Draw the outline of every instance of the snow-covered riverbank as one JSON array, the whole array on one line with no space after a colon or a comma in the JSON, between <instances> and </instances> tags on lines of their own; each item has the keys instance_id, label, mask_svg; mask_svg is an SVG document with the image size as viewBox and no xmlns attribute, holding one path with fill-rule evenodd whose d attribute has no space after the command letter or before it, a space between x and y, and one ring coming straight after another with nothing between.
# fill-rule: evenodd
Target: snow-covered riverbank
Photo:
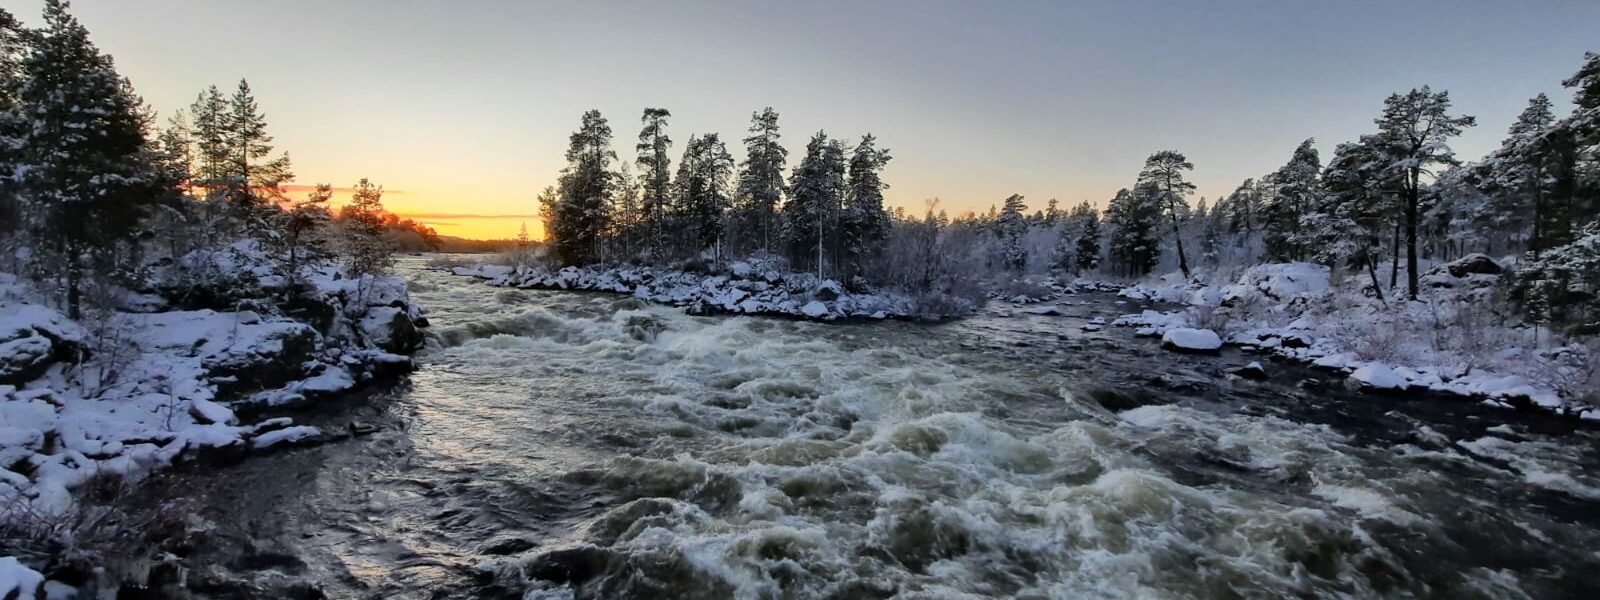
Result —
<instances>
[{"instance_id":1,"label":"snow-covered riverbank","mask_svg":"<svg viewBox=\"0 0 1600 600\"><path fill-rule=\"evenodd\" d=\"M250 422L252 414L344 396L360 387L411 371L410 353L421 347L422 310L410 301L405 281L394 277L343 278L333 264L307 269L307 286L286 301L282 281L257 276L248 263L226 271L231 306L195 306L197 299L167 295L156 284L145 290L122 290L112 304L75 322L43 300L46 296L12 274L0 273L0 525L72 514L75 490L103 476L133 481L152 471L186 460L229 462L289 444L310 442L345 434L297 424L288 416ZM260 258L248 246L234 249L235 256ZM150 281L164 281L160 268Z\"/></svg>"},{"instance_id":2,"label":"snow-covered riverbank","mask_svg":"<svg viewBox=\"0 0 1600 600\"><path fill-rule=\"evenodd\" d=\"M1600 419L1600 408L1595 405L1596 354L1593 346L1575 342L1551 343L1549 333L1518 325L1509 315L1496 314L1490 294L1501 269L1493 260L1477 255L1435 268L1424 277L1426 291L1419 301L1390 300L1386 303L1360 293L1365 279L1331 283L1327 267L1304 263L1270 264L1249 268L1232 283L1208 283L1202 278L1188 282L1176 274L1125 288L1120 295L1131 299L1188 305L1179 311L1148 310L1116 319L1115 326L1137 327L1137 335L1160 338L1177 329L1214 329L1228 345L1347 373L1353 385L1369 392L1393 394L1424 391L1475 398L1497 406L1529 406L1586 419Z\"/></svg>"},{"instance_id":3,"label":"snow-covered riverbank","mask_svg":"<svg viewBox=\"0 0 1600 600\"><path fill-rule=\"evenodd\" d=\"M487 265L451 267L452 274L484 279L488 285L517 288L611 292L630 295L641 300L687 308L691 314L711 314L715 313L778 316L816 320L941 318L969 313L976 308L969 302L953 302L934 308L912 296L895 292L849 293L838 282L806 274L782 273L743 262L734 262L725 275L702 274L664 268L626 266L573 268L569 267L554 271L542 268Z\"/></svg>"}]
</instances>

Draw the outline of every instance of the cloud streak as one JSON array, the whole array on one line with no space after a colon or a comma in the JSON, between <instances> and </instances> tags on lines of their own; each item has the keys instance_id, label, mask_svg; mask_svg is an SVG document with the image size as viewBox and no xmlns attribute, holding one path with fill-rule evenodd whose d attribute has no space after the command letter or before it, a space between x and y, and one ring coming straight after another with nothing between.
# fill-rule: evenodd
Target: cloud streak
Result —
<instances>
[{"instance_id":1,"label":"cloud streak","mask_svg":"<svg viewBox=\"0 0 1600 600\"><path fill-rule=\"evenodd\" d=\"M540 219L540 215L532 214L483 214L461 213L427 213L399 212L398 215L406 218L436 220L483 219Z\"/></svg>"}]
</instances>

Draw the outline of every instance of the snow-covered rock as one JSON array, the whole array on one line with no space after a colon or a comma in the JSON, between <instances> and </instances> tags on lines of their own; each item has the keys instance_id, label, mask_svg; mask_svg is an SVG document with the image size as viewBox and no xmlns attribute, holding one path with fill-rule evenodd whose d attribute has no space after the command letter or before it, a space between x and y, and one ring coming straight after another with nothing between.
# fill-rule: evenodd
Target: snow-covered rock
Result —
<instances>
[{"instance_id":1,"label":"snow-covered rock","mask_svg":"<svg viewBox=\"0 0 1600 600\"><path fill-rule=\"evenodd\" d=\"M1246 365L1229 370L1229 373L1245 379L1256 380L1264 380L1268 378L1265 368L1258 362L1251 362Z\"/></svg>"},{"instance_id":2,"label":"snow-covered rock","mask_svg":"<svg viewBox=\"0 0 1600 600\"><path fill-rule=\"evenodd\" d=\"M0 598L20 600L44 600L36 596L46 582L43 575L21 564L15 557L0 557Z\"/></svg>"},{"instance_id":3,"label":"snow-covered rock","mask_svg":"<svg viewBox=\"0 0 1600 600\"><path fill-rule=\"evenodd\" d=\"M1253 295L1258 294L1272 300L1286 302L1295 297L1326 292L1329 288L1329 267L1310 263L1271 263L1250 267L1241 275L1235 284L1223 288L1221 303L1227 306L1247 300Z\"/></svg>"},{"instance_id":4,"label":"snow-covered rock","mask_svg":"<svg viewBox=\"0 0 1600 600\"><path fill-rule=\"evenodd\" d=\"M923 314L916 299L908 295L890 292L862 293L850 292L834 280L819 280L812 274L789 273L782 275L763 265L733 263L726 274L710 274L653 267L623 266L549 269L530 267L454 267L451 273L484 279L488 285L532 289L550 289L620 293L646 301L685 307L693 314L721 313L783 316L820 320L847 318L876 319L952 316ZM976 309L967 302L957 308L965 313Z\"/></svg>"},{"instance_id":5,"label":"snow-covered rock","mask_svg":"<svg viewBox=\"0 0 1600 600\"><path fill-rule=\"evenodd\" d=\"M1180 352L1213 354L1219 352L1223 344L1222 339L1215 332L1208 329L1177 328L1168 331L1163 335L1161 343L1164 349Z\"/></svg>"},{"instance_id":6,"label":"snow-covered rock","mask_svg":"<svg viewBox=\"0 0 1600 600\"><path fill-rule=\"evenodd\" d=\"M1349 377L1350 381L1355 382L1360 390L1375 392L1398 392L1407 390L1410 386L1406 378L1398 373L1395 369L1380 363L1368 363L1355 370Z\"/></svg>"}]
</instances>

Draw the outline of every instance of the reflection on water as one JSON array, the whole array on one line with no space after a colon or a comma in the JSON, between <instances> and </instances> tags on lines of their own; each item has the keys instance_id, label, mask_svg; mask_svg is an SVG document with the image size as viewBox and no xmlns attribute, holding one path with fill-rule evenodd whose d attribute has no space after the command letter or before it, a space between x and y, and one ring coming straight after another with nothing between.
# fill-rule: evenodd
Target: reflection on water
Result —
<instances>
[{"instance_id":1,"label":"reflection on water","mask_svg":"<svg viewBox=\"0 0 1600 600\"><path fill-rule=\"evenodd\" d=\"M1070 307L1066 318L993 313L942 327L910 324L828 325L750 318L703 318L610 295L496 289L421 268L420 258L402 263L433 323L429 347L410 385L366 417L384 425L378 434L239 467L263 486L283 490L280 504L243 508L213 498L213 514L238 509L281 524L253 529L258 543L298 557L300 571L331 597L728 598L1215 598L1307 596L1484 597L1596 597L1600 549L1596 435L1535 417L1515 416L1512 434L1485 430L1510 414L1466 403L1365 398L1318 386L1313 374L1282 366L1277 382L1252 383L1219 376L1240 359L1167 355L1118 331L1081 333L1082 318L1123 310L1107 297Z\"/></svg>"}]
</instances>

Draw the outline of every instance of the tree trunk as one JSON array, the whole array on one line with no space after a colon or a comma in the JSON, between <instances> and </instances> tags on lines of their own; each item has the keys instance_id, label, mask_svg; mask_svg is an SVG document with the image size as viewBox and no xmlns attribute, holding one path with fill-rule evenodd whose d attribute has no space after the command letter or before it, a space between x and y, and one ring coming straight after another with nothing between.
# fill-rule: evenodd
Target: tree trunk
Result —
<instances>
[{"instance_id":1,"label":"tree trunk","mask_svg":"<svg viewBox=\"0 0 1600 600\"><path fill-rule=\"evenodd\" d=\"M1391 267L1391 271L1389 281L1389 286L1391 290L1395 289L1398 284L1398 275L1400 256L1400 245L1402 224L1396 220L1391 247L1392 252Z\"/></svg>"},{"instance_id":2,"label":"tree trunk","mask_svg":"<svg viewBox=\"0 0 1600 600\"><path fill-rule=\"evenodd\" d=\"M1182 237L1179 228L1179 223L1175 211L1173 211L1173 229L1180 266L1180 270L1186 280L1190 278L1190 271L1182 242Z\"/></svg>"},{"instance_id":3,"label":"tree trunk","mask_svg":"<svg viewBox=\"0 0 1600 600\"><path fill-rule=\"evenodd\" d=\"M1413 169L1410 175L1410 185L1407 191L1406 208L1406 234L1407 250L1408 294L1410 299L1415 301L1418 297L1419 287L1417 246L1417 232L1420 174L1417 169Z\"/></svg>"},{"instance_id":4,"label":"tree trunk","mask_svg":"<svg viewBox=\"0 0 1600 600\"><path fill-rule=\"evenodd\" d=\"M1385 299L1382 290L1376 271L1376 266L1377 262L1376 255L1370 255L1365 262L1367 263L1367 270L1372 283L1373 289L1381 303Z\"/></svg>"}]
</instances>

